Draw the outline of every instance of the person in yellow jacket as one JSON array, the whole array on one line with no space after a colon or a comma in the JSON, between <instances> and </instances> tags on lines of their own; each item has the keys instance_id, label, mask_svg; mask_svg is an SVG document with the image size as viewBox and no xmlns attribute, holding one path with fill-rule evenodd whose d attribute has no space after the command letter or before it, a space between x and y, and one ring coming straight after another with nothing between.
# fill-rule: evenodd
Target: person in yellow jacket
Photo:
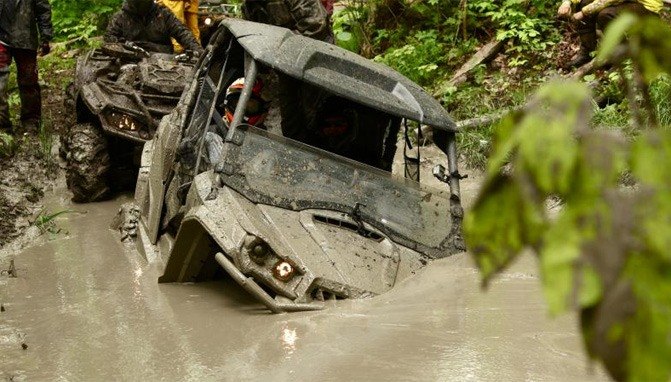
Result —
<instances>
[{"instance_id":1,"label":"person in yellow jacket","mask_svg":"<svg viewBox=\"0 0 671 382\"><path fill-rule=\"evenodd\" d=\"M596 49L597 41L597 30L604 31L608 23L623 13L633 13L642 16L651 16L658 15L663 7L663 0L564 0L558 10L558 17L570 18L575 25L576 30L580 38L581 48L577 55L567 66L574 67L582 65L590 61L591 58L590 53Z\"/></svg>"},{"instance_id":2,"label":"person in yellow jacket","mask_svg":"<svg viewBox=\"0 0 671 382\"><path fill-rule=\"evenodd\" d=\"M161 4L168 8L193 34L200 45L200 31L198 25L198 14L199 0L157 0L157 3ZM172 41L175 52L180 52L184 50L173 38Z\"/></svg>"}]
</instances>

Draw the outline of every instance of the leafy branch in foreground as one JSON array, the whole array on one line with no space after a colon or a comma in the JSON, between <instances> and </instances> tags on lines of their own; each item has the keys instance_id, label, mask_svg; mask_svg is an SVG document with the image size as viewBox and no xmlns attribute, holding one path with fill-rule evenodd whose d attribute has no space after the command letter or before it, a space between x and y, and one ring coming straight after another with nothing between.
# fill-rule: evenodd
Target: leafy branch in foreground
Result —
<instances>
[{"instance_id":1,"label":"leafy branch in foreground","mask_svg":"<svg viewBox=\"0 0 671 382\"><path fill-rule=\"evenodd\" d=\"M668 187L671 176L671 131L657 128L654 111L650 105L647 85L661 74L671 72L671 29L656 19L640 20L626 15L615 22L607 32L599 55L600 59L608 57L617 70L629 58L633 64L634 75L627 85L637 136L632 140L612 131L594 130L589 127L592 108L591 95L587 87L577 82L553 82L541 89L525 110L508 116L498 128L484 186L472 210L465 218L465 237L486 283L509 264L526 248L531 248L538 256L544 292L551 314L558 314L569 309L579 309L585 344L591 356L602 361L615 380L666 381L671 377L671 206L671 194ZM549 212L545 201L556 196L565 202L560 211ZM628 187L621 183L623 174L629 174L636 186ZM500 169L509 162L512 171L503 174Z\"/></svg>"}]
</instances>

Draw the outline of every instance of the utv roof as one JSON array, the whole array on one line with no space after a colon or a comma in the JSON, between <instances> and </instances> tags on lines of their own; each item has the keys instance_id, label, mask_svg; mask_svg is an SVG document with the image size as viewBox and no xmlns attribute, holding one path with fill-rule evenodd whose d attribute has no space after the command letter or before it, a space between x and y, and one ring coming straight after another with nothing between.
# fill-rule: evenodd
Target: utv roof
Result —
<instances>
[{"instance_id":1,"label":"utv roof","mask_svg":"<svg viewBox=\"0 0 671 382\"><path fill-rule=\"evenodd\" d=\"M351 52L331 44L302 36L284 28L236 19L226 19L222 23L237 39L244 49L256 60L288 75L327 90L339 96L365 105L392 115L413 120L445 130L456 131L456 125L442 106L431 96L415 83L388 67L371 61Z\"/></svg>"}]
</instances>

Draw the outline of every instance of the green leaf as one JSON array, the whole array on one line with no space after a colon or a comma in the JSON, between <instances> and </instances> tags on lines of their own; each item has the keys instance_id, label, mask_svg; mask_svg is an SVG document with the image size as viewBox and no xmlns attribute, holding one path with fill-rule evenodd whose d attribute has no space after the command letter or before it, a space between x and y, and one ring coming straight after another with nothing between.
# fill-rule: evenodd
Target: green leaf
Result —
<instances>
[{"instance_id":1,"label":"green leaf","mask_svg":"<svg viewBox=\"0 0 671 382\"><path fill-rule=\"evenodd\" d=\"M465 239L482 273L485 282L496 272L506 267L524 247L527 227L525 220L520 215L520 211L524 202L520 196L520 191L513 182L502 176L498 176L488 181L481 194L485 196L478 199L470 212L465 215L464 224Z\"/></svg>"},{"instance_id":2,"label":"green leaf","mask_svg":"<svg viewBox=\"0 0 671 382\"><path fill-rule=\"evenodd\" d=\"M602 282L599 276L591 266L583 266L582 271L579 289L579 303L581 307L587 307L592 306L600 300L602 296Z\"/></svg>"},{"instance_id":3,"label":"green leaf","mask_svg":"<svg viewBox=\"0 0 671 382\"><path fill-rule=\"evenodd\" d=\"M543 246L539 254L543 286L544 293L551 314L556 315L565 311L569 305L573 294L575 261L580 257L581 235L575 224L571 215L563 213L560 218L552 225L548 229L543 237Z\"/></svg>"},{"instance_id":4,"label":"green leaf","mask_svg":"<svg viewBox=\"0 0 671 382\"><path fill-rule=\"evenodd\" d=\"M578 150L573 134L575 129L586 129L586 119L589 115L590 106L589 101L590 97L589 92L585 85L575 82L558 81L546 85L538 93L534 101L540 106L528 112L521 122L518 128L520 132L518 158L515 163L530 175L541 193L541 197L551 194L563 195L569 191L578 157Z\"/></svg>"},{"instance_id":5,"label":"green leaf","mask_svg":"<svg viewBox=\"0 0 671 382\"><path fill-rule=\"evenodd\" d=\"M624 13L609 24L606 29L603 38L601 39L599 48L596 59L600 63L606 62L613 53L618 45L624 40L626 34L638 20L637 16L630 13Z\"/></svg>"}]
</instances>

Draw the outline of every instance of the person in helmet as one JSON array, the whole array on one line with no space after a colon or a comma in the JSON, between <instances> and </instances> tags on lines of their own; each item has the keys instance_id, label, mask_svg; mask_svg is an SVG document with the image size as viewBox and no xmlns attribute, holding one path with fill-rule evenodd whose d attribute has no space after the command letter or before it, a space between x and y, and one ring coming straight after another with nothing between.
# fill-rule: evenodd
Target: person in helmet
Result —
<instances>
[{"instance_id":1,"label":"person in helmet","mask_svg":"<svg viewBox=\"0 0 671 382\"><path fill-rule=\"evenodd\" d=\"M104 37L104 42L119 42L132 41L151 51L166 53L173 53L171 38L175 39L184 49L200 53L203 49L188 28L183 24L165 7L157 4L152 0L125 0L121 10L112 17Z\"/></svg>"},{"instance_id":2,"label":"person in helmet","mask_svg":"<svg viewBox=\"0 0 671 382\"><path fill-rule=\"evenodd\" d=\"M264 85L262 79L257 79L252 89L252 93L245 109L245 113L243 117L242 123L262 128L266 128L262 125L268 113L268 101L264 98L263 93ZM245 78L237 78L227 89L223 103L224 119L229 126L232 123L234 115L240 96L245 85Z\"/></svg>"}]
</instances>

